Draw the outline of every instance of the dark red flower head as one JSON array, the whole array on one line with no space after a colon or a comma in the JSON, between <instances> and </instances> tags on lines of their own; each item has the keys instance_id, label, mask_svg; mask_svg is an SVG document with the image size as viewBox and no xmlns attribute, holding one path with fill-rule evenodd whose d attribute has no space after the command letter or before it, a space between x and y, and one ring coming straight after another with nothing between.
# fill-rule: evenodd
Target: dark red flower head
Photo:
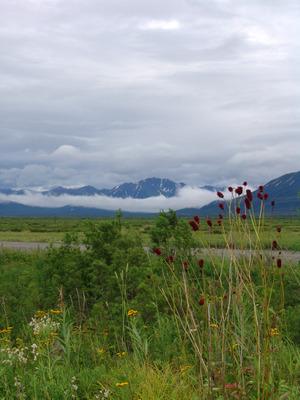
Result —
<instances>
[{"instance_id":1,"label":"dark red flower head","mask_svg":"<svg viewBox=\"0 0 300 400\"><path fill-rule=\"evenodd\" d=\"M263 196L261 192L259 192L258 191L257 196L261 201L263 198Z\"/></svg>"},{"instance_id":2,"label":"dark red flower head","mask_svg":"<svg viewBox=\"0 0 300 400\"><path fill-rule=\"evenodd\" d=\"M224 210L224 204L223 203L219 203L219 208L222 210Z\"/></svg>"},{"instance_id":3,"label":"dark red flower head","mask_svg":"<svg viewBox=\"0 0 300 400\"><path fill-rule=\"evenodd\" d=\"M155 248L154 251L156 255L161 256L162 254L162 252L157 248Z\"/></svg>"},{"instance_id":4,"label":"dark red flower head","mask_svg":"<svg viewBox=\"0 0 300 400\"><path fill-rule=\"evenodd\" d=\"M193 230L195 231L199 230L199 227L195 221L191 220L190 222L189 220L189 223Z\"/></svg>"},{"instance_id":5,"label":"dark red flower head","mask_svg":"<svg viewBox=\"0 0 300 400\"><path fill-rule=\"evenodd\" d=\"M228 186L228 191L231 192L233 192L233 188L230 186L229 188Z\"/></svg>"},{"instance_id":6,"label":"dark red flower head","mask_svg":"<svg viewBox=\"0 0 300 400\"><path fill-rule=\"evenodd\" d=\"M225 294L223 298L226 299L227 299L227 296Z\"/></svg>"},{"instance_id":7,"label":"dark red flower head","mask_svg":"<svg viewBox=\"0 0 300 400\"><path fill-rule=\"evenodd\" d=\"M207 222L208 226L211 227L212 227L212 223L211 220L208 219Z\"/></svg>"},{"instance_id":8,"label":"dark red flower head","mask_svg":"<svg viewBox=\"0 0 300 400\"><path fill-rule=\"evenodd\" d=\"M269 196L268 195L266 192L263 196L263 199L266 200L267 200Z\"/></svg>"},{"instance_id":9,"label":"dark red flower head","mask_svg":"<svg viewBox=\"0 0 300 400\"><path fill-rule=\"evenodd\" d=\"M275 239L272 244L273 249L277 248L278 246L277 242Z\"/></svg>"},{"instance_id":10,"label":"dark red flower head","mask_svg":"<svg viewBox=\"0 0 300 400\"><path fill-rule=\"evenodd\" d=\"M280 268L281 268L282 264L282 260L281 259L277 259L277 267Z\"/></svg>"},{"instance_id":11,"label":"dark red flower head","mask_svg":"<svg viewBox=\"0 0 300 400\"><path fill-rule=\"evenodd\" d=\"M247 189L246 191L247 197L249 199L250 203L253 199L252 193L250 189Z\"/></svg>"},{"instance_id":12,"label":"dark red flower head","mask_svg":"<svg viewBox=\"0 0 300 400\"><path fill-rule=\"evenodd\" d=\"M170 262L174 262L174 258L173 255L169 255L169 260Z\"/></svg>"},{"instance_id":13,"label":"dark red flower head","mask_svg":"<svg viewBox=\"0 0 300 400\"><path fill-rule=\"evenodd\" d=\"M242 186L239 186L239 187L235 189L235 193L239 195L239 196L243 193L243 189Z\"/></svg>"},{"instance_id":14,"label":"dark red flower head","mask_svg":"<svg viewBox=\"0 0 300 400\"><path fill-rule=\"evenodd\" d=\"M249 199L247 198L244 199L244 200L246 208L249 209L251 209L251 204Z\"/></svg>"},{"instance_id":15,"label":"dark red flower head","mask_svg":"<svg viewBox=\"0 0 300 400\"><path fill-rule=\"evenodd\" d=\"M146 278L151 279L151 276L149 275L146 276L148 277Z\"/></svg>"},{"instance_id":16,"label":"dark red flower head","mask_svg":"<svg viewBox=\"0 0 300 400\"><path fill-rule=\"evenodd\" d=\"M242 214L241 216L243 220L246 220L247 219L247 215L246 214Z\"/></svg>"},{"instance_id":17,"label":"dark red flower head","mask_svg":"<svg viewBox=\"0 0 300 400\"><path fill-rule=\"evenodd\" d=\"M275 204L275 201L272 201L271 204L273 208Z\"/></svg>"},{"instance_id":18,"label":"dark red flower head","mask_svg":"<svg viewBox=\"0 0 300 400\"><path fill-rule=\"evenodd\" d=\"M198 262L200 268L203 268L204 264L204 260L202 259L201 258Z\"/></svg>"},{"instance_id":19,"label":"dark red flower head","mask_svg":"<svg viewBox=\"0 0 300 400\"><path fill-rule=\"evenodd\" d=\"M219 212L218 216L221 220L223 217L224 216L220 213Z\"/></svg>"},{"instance_id":20,"label":"dark red flower head","mask_svg":"<svg viewBox=\"0 0 300 400\"><path fill-rule=\"evenodd\" d=\"M199 305L202 306L203 306L205 301L202 297L199 301Z\"/></svg>"},{"instance_id":21,"label":"dark red flower head","mask_svg":"<svg viewBox=\"0 0 300 400\"><path fill-rule=\"evenodd\" d=\"M258 189L260 192L263 192L264 188L261 184Z\"/></svg>"},{"instance_id":22,"label":"dark red flower head","mask_svg":"<svg viewBox=\"0 0 300 400\"><path fill-rule=\"evenodd\" d=\"M220 198L224 198L224 196L222 192L218 191L217 194L218 197Z\"/></svg>"},{"instance_id":23,"label":"dark red flower head","mask_svg":"<svg viewBox=\"0 0 300 400\"><path fill-rule=\"evenodd\" d=\"M281 232L281 226L277 226L276 230L278 231L276 232Z\"/></svg>"},{"instance_id":24,"label":"dark red flower head","mask_svg":"<svg viewBox=\"0 0 300 400\"><path fill-rule=\"evenodd\" d=\"M236 207L236 213L239 214L240 214L241 210L241 208L240 207Z\"/></svg>"},{"instance_id":25,"label":"dark red flower head","mask_svg":"<svg viewBox=\"0 0 300 400\"><path fill-rule=\"evenodd\" d=\"M217 221L218 226L221 226L222 225L222 221L220 220Z\"/></svg>"},{"instance_id":26,"label":"dark red flower head","mask_svg":"<svg viewBox=\"0 0 300 400\"><path fill-rule=\"evenodd\" d=\"M243 184L243 186L247 186L247 181L244 181Z\"/></svg>"},{"instance_id":27,"label":"dark red flower head","mask_svg":"<svg viewBox=\"0 0 300 400\"><path fill-rule=\"evenodd\" d=\"M193 218L196 223L199 223L200 221L199 217L198 216L194 216Z\"/></svg>"},{"instance_id":28,"label":"dark red flower head","mask_svg":"<svg viewBox=\"0 0 300 400\"><path fill-rule=\"evenodd\" d=\"M188 266L188 262L186 260L183 264L183 265L186 269Z\"/></svg>"}]
</instances>

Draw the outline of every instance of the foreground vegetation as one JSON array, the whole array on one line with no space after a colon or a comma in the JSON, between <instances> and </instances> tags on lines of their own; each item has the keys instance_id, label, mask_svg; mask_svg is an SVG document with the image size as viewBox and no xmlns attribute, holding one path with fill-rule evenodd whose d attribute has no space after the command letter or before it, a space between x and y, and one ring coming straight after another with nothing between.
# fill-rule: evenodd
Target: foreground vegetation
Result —
<instances>
[{"instance_id":1,"label":"foreground vegetation","mask_svg":"<svg viewBox=\"0 0 300 400\"><path fill-rule=\"evenodd\" d=\"M264 220L264 200L262 206L260 218L255 218L251 209L251 201L244 204L237 192L233 194L234 211L228 214L227 205L217 221L194 219L190 222L178 219L174 211L162 212L156 220L139 228L122 220L120 213L115 220L83 222L80 240L72 228L65 236L63 245L59 248L50 247L46 252L25 253L3 249L0 254L0 341L0 399L129 399L133 400L182 399L299 399L300 321L299 291L300 267L281 261L286 226L270 219ZM231 257L218 256L213 249L219 242L220 236ZM144 251L141 231L145 228L151 247L149 252ZM194 250L196 248L207 248L208 256ZM78 241L86 243L86 250L81 250ZM240 257L233 251L237 248L243 250Z\"/></svg>"}]
</instances>

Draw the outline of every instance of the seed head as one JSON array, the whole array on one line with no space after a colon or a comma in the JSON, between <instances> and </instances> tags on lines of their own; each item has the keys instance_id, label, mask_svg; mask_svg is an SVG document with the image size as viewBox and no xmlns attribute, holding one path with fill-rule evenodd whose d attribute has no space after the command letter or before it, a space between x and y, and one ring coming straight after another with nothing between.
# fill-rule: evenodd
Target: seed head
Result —
<instances>
[{"instance_id":1,"label":"seed head","mask_svg":"<svg viewBox=\"0 0 300 400\"><path fill-rule=\"evenodd\" d=\"M156 255L161 256L162 254L162 252L157 248L155 248L154 251Z\"/></svg>"},{"instance_id":2,"label":"seed head","mask_svg":"<svg viewBox=\"0 0 300 400\"><path fill-rule=\"evenodd\" d=\"M224 198L224 196L222 192L218 191L217 194L218 197L220 198Z\"/></svg>"},{"instance_id":3,"label":"seed head","mask_svg":"<svg viewBox=\"0 0 300 400\"><path fill-rule=\"evenodd\" d=\"M197 223L193 220L189 221L190 226L192 227L193 231L195 231L199 230L199 227Z\"/></svg>"},{"instance_id":4,"label":"seed head","mask_svg":"<svg viewBox=\"0 0 300 400\"><path fill-rule=\"evenodd\" d=\"M242 186L239 186L239 187L235 189L235 193L239 195L239 196L243 193L243 189Z\"/></svg>"},{"instance_id":5,"label":"seed head","mask_svg":"<svg viewBox=\"0 0 300 400\"><path fill-rule=\"evenodd\" d=\"M249 209L251 209L251 204L249 199L247 198L244 199L244 200L246 208Z\"/></svg>"},{"instance_id":6,"label":"seed head","mask_svg":"<svg viewBox=\"0 0 300 400\"><path fill-rule=\"evenodd\" d=\"M221 226L222 225L222 221L220 220L217 221L218 226Z\"/></svg>"},{"instance_id":7,"label":"seed head","mask_svg":"<svg viewBox=\"0 0 300 400\"><path fill-rule=\"evenodd\" d=\"M199 305L202 306L203 306L205 301L202 297L199 301Z\"/></svg>"},{"instance_id":8,"label":"seed head","mask_svg":"<svg viewBox=\"0 0 300 400\"><path fill-rule=\"evenodd\" d=\"M243 220L246 220L247 219L247 215L246 214L242 214L241 216Z\"/></svg>"},{"instance_id":9,"label":"seed head","mask_svg":"<svg viewBox=\"0 0 300 400\"><path fill-rule=\"evenodd\" d=\"M236 213L239 214L240 214L241 210L241 208L240 207L236 207Z\"/></svg>"},{"instance_id":10,"label":"seed head","mask_svg":"<svg viewBox=\"0 0 300 400\"><path fill-rule=\"evenodd\" d=\"M230 186L229 188L228 186L228 191L231 192L233 192L233 188Z\"/></svg>"},{"instance_id":11,"label":"seed head","mask_svg":"<svg viewBox=\"0 0 300 400\"><path fill-rule=\"evenodd\" d=\"M259 192L258 191L257 196L261 201L263 198L263 196L261 192Z\"/></svg>"},{"instance_id":12,"label":"seed head","mask_svg":"<svg viewBox=\"0 0 300 400\"><path fill-rule=\"evenodd\" d=\"M223 216L220 212L218 215L219 219L222 219L223 217Z\"/></svg>"},{"instance_id":13,"label":"seed head","mask_svg":"<svg viewBox=\"0 0 300 400\"><path fill-rule=\"evenodd\" d=\"M259 187L260 188L258 188L260 192L263 192L264 188L261 184Z\"/></svg>"},{"instance_id":14,"label":"seed head","mask_svg":"<svg viewBox=\"0 0 300 400\"><path fill-rule=\"evenodd\" d=\"M268 195L266 192L263 196L263 199L266 200L267 200L269 196Z\"/></svg>"},{"instance_id":15,"label":"seed head","mask_svg":"<svg viewBox=\"0 0 300 400\"><path fill-rule=\"evenodd\" d=\"M208 219L207 222L208 226L211 227L212 227L212 223L211 220Z\"/></svg>"},{"instance_id":16,"label":"seed head","mask_svg":"<svg viewBox=\"0 0 300 400\"><path fill-rule=\"evenodd\" d=\"M202 259L201 258L198 262L200 268L203 268L204 264L204 260Z\"/></svg>"},{"instance_id":17,"label":"seed head","mask_svg":"<svg viewBox=\"0 0 300 400\"><path fill-rule=\"evenodd\" d=\"M223 203L219 203L219 208L222 210L224 210L224 204Z\"/></svg>"},{"instance_id":18,"label":"seed head","mask_svg":"<svg viewBox=\"0 0 300 400\"><path fill-rule=\"evenodd\" d=\"M251 203L252 199L253 201L253 196L251 190L249 189L246 190L247 197Z\"/></svg>"},{"instance_id":19,"label":"seed head","mask_svg":"<svg viewBox=\"0 0 300 400\"><path fill-rule=\"evenodd\" d=\"M275 239L272 244L273 249L277 248L278 246L277 242Z\"/></svg>"},{"instance_id":20,"label":"seed head","mask_svg":"<svg viewBox=\"0 0 300 400\"><path fill-rule=\"evenodd\" d=\"M282 260L281 259L277 259L277 267L280 268L281 268L282 264Z\"/></svg>"},{"instance_id":21,"label":"seed head","mask_svg":"<svg viewBox=\"0 0 300 400\"><path fill-rule=\"evenodd\" d=\"M280 233L281 231L281 226L277 226L276 230L278 230L276 231Z\"/></svg>"},{"instance_id":22,"label":"seed head","mask_svg":"<svg viewBox=\"0 0 300 400\"><path fill-rule=\"evenodd\" d=\"M199 217L198 216L194 216L194 218L193 218L196 223L199 223L200 221Z\"/></svg>"}]
</instances>

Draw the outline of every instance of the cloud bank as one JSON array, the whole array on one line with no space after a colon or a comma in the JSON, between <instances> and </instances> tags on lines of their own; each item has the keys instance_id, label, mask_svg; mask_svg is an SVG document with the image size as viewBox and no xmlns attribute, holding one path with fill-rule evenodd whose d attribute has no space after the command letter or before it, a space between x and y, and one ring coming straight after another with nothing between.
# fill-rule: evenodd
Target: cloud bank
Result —
<instances>
[{"instance_id":1,"label":"cloud bank","mask_svg":"<svg viewBox=\"0 0 300 400\"><path fill-rule=\"evenodd\" d=\"M4 202L11 201L30 206L51 207L62 207L67 205L88 207L109 210L116 210L121 208L123 211L142 212L151 212L155 213L161 210L188 208L192 207L199 208L208 203L217 199L216 193L206 190L187 186L178 190L177 196L169 198L162 195L145 199L121 198L114 198L106 196L97 195L91 196L78 196L64 195L56 197L43 195L39 193L34 193L27 191L25 195L8 195L0 194L0 202Z\"/></svg>"}]
</instances>

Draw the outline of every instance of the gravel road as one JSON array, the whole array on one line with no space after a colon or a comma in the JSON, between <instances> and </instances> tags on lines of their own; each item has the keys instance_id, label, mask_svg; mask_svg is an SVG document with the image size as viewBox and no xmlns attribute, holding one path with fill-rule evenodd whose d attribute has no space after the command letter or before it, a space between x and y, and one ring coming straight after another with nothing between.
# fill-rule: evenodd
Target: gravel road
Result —
<instances>
[{"instance_id":1,"label":"gravel road","mask_svg":"<svg viewBox=\"0 0 300 400\"><path fill-rule=\"evenodd\" d=\"M5 248L16 249L29 252L38 250L42 251L46 250L50 243L34 242L18 242L4 241L0 241L0 248ZM298 263L300 260L300 252L283 251L281 257L284 262L288 260L294 263ZM227 249L214 249L213 251L217 253L220 256L224 255L229 258L230 253ZM53 243L53 247L58 247L62 244L58 243ZM235 250L236 255L241 254L241 250ZM203 253L206 254L208 253L207 249L202 249ZM82 250L86 247L84 245L79 245ZM145 247L146 250L150 248Z\"/></svg>"}]
</instances>

